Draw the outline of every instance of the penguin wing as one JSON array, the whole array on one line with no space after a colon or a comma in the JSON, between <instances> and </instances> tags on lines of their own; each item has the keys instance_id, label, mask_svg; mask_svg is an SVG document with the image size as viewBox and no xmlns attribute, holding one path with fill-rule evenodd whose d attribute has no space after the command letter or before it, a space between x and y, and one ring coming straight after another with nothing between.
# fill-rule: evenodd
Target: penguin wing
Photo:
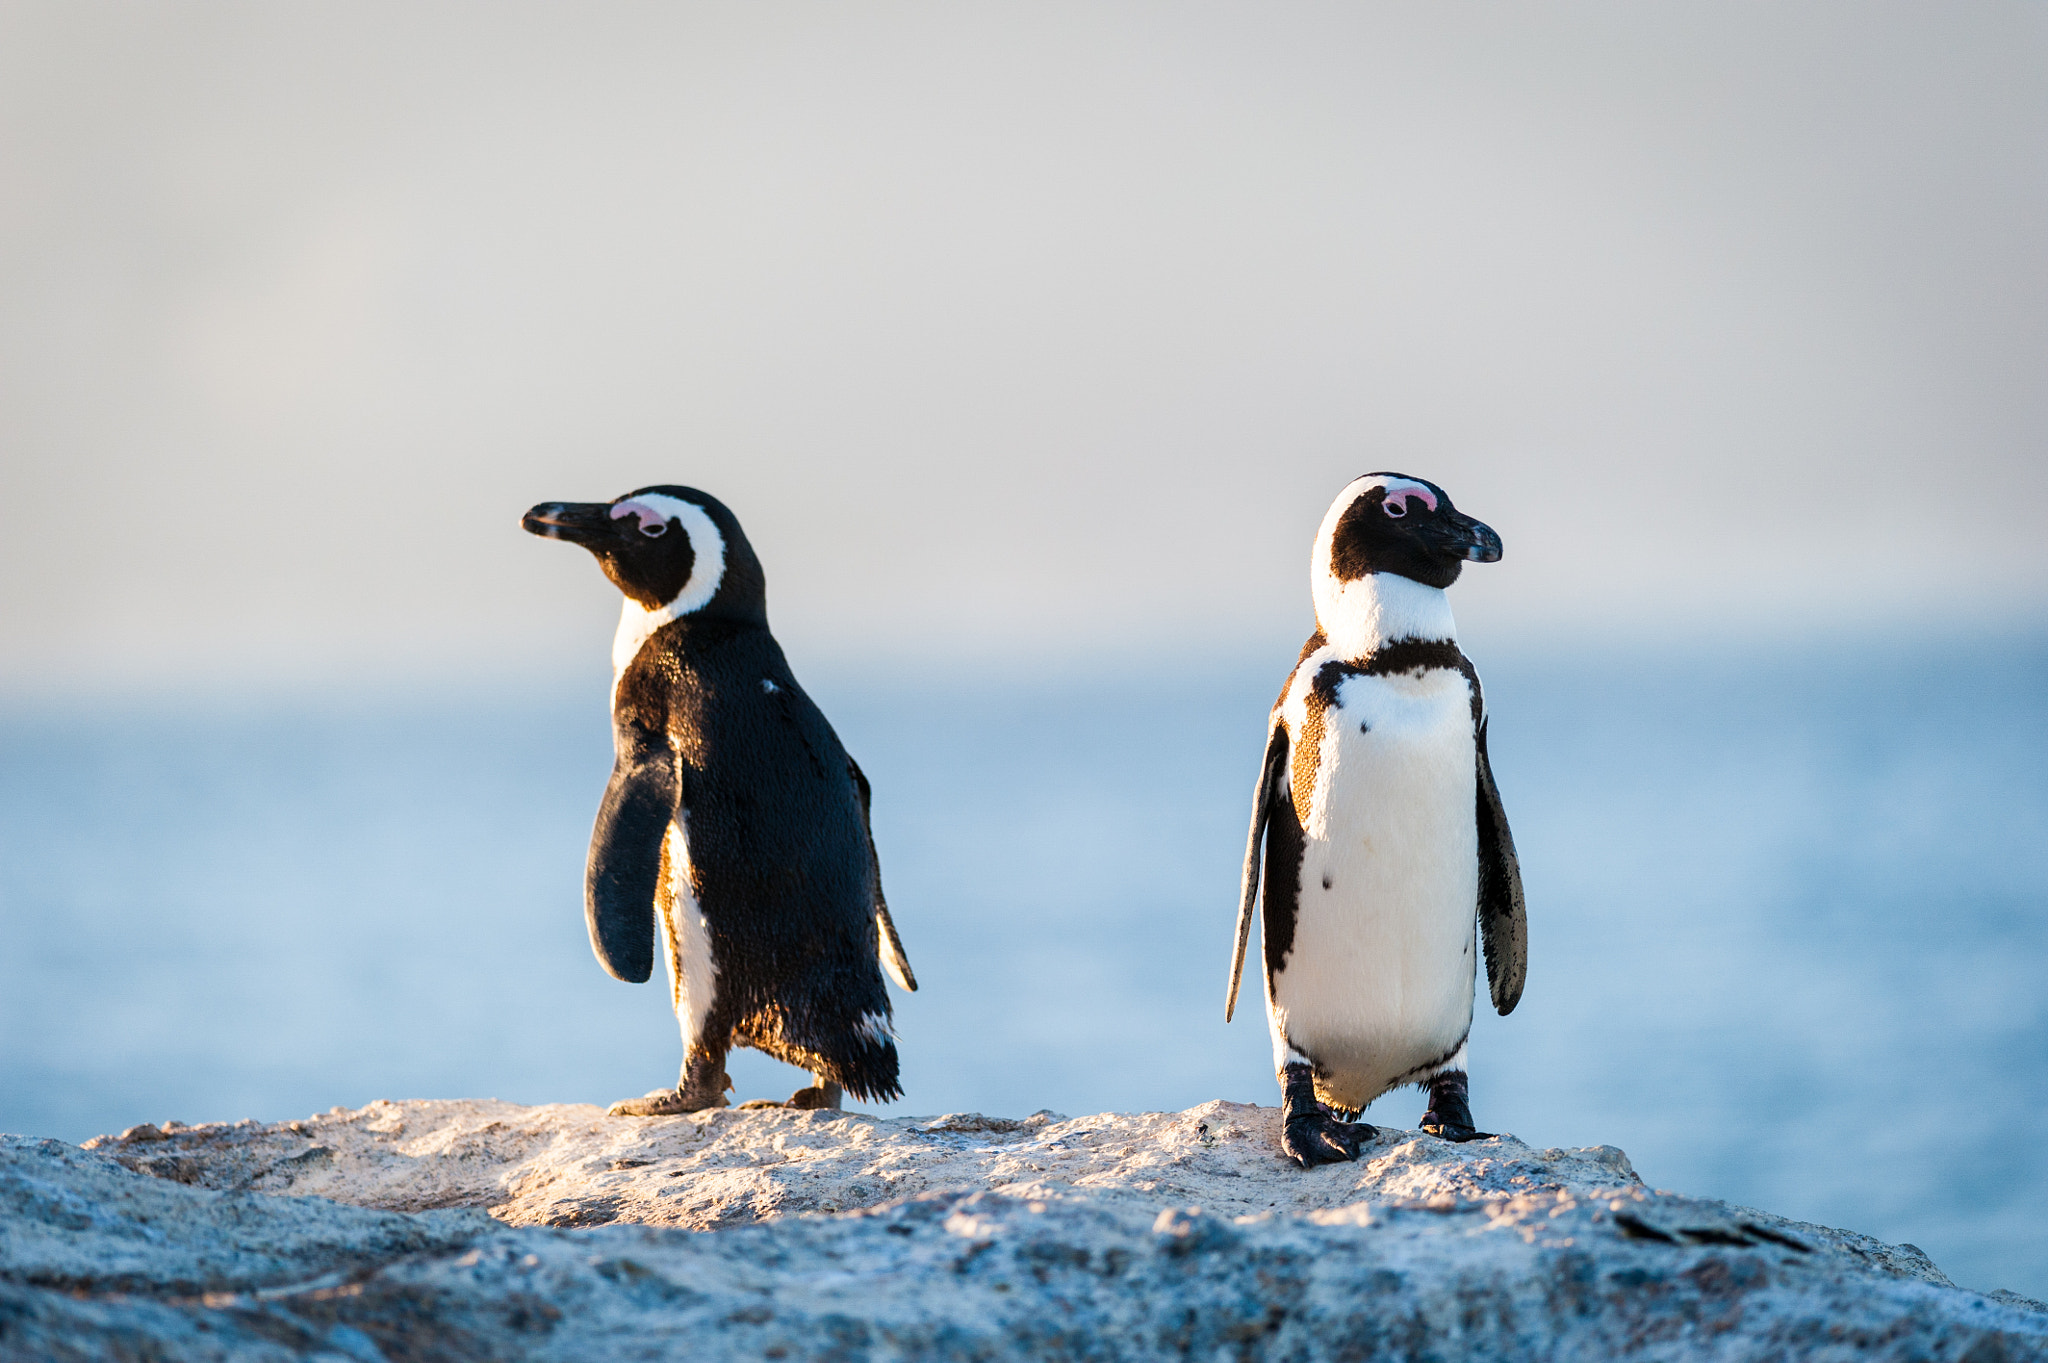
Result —
<instances>
[{"instance_id":1,"label":"penguin wing","mask_svg":"<svg viewBox=\"0 0 2048 1363\"><path fill-rule=\"evenodd\" d=\"M1527 930L1524 894L1513 840L1487 755L1487 722L1481 718L1476 733L1477 797L1476 802L1479 862L1478 912L1492 1002L1501 1016L1511 1013L1521 998L1526 976Z\"/></svg>"},{"instance_id":2,"label":"penguin wing","mask_svg":"<svg viewBox=\"0 0 2048 1363\"><path fill-rule=\"evenodd\" d=\"M675 755L665 736L649 733L632 724L620 724L616 730L618 757L596 819L587 864L585 905L587 926L594 953L606 971L623 982L640 983L651 977L654 953L656 901L665 835L678 812L678 778Z\"/></svg>"},{"instance_id":3,"label":"penguin wing","mask_svg":"<svg viewBox=\"0 0 2048 1363\"><path fill-rule=\"evenodd\" d=\"M874 889L874 909L878 933L879 954L881 962L900 987L909 992L916 992L918 986L886 904L879 871L879 862L871 827L871 786L856 762L849 755L848 764L859 797Z\"/></svg>"},{"instance_id":4,"label":"penguin wing","mask_svg":"<svg viewBox=\"0 0 2048 1363\"><path fill-rule=\"evenodd\" d=\"M1271 803L1284 780L1289 743L1286 729L1276 714L1272 720L1265 752L1255 786L1253 810L1242 875L1240 906L1236 924L1235 944L1226 1003L1226 1023L1232 1019L1241 981L1242 967L1259 890L1263 844L1270 814Z\"/></svg>"}]
</instances>

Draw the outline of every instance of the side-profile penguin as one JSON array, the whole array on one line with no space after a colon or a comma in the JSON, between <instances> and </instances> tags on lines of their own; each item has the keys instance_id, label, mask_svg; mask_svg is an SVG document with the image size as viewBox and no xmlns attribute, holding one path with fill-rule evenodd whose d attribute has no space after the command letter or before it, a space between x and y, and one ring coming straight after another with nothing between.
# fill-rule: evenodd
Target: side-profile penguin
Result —
<instances>
[{"instance_id":1,"label":"side-profile penguin","mask_svg":"<svg viewBox=\"0 0 2048 1363\"><path fill-rule=\"evenodd\" d=\"M616 979L647 981L657 947L666 963L685 1050L678 1087L612 1105L613 1115L664 1115L727 1106L727 1052L742 1044L812 1072L814 1083L791 1096L787 1107L838 1108L843 1091L880 1102L902 1093L883 965L906 991L917 987L884 901L869 820L870 785L793 674L767 623L764 571L733 513L715 498L687 487L660 484L605 503L540 503L524 515L524 530L586 547L626 598L612 654L615 766L597 816L586 871L586 922L597 959Z\"/></svg>"},{"instance_id":2,"label":"side-profile penguin","mask_svg":"<svg viewBox=\"0 0 2048 1363\"><path fill-rule=\"evenodd\" d=\"M1345 486L1324 518L1311 553L1316 626L1270 715L1244 868L1226 1018L1233 1013L1263 864L1263 940L1268 1018L1283 1097L1283 1149L1303 1167L1353 1158L1376 1129L1354 1119L1372 1100L1402 1084L1426 1085L1430 1094L1421 1129L1453 1142L1478 1139L1467 1099L1466 1046L1473 1010L1476 935L1483 938L1492 1003L1505 1016L1520 1000L1526 969L1526 919L1516 854L1488 761L1486 711L1478 675L1459 647L1446 592L1466 561L1495 562L1503 551L1494 530L1458 512L1441 487L1405 475L1374 472Z\"/></svg>"}]
</instances>

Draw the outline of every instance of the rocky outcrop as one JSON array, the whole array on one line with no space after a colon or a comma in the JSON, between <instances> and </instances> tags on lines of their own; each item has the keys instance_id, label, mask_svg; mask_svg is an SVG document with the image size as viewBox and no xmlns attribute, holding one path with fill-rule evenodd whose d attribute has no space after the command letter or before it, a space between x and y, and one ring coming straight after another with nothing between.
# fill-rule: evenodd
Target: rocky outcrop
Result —
<instances>
[{"instance_id":1,"label":"rocky outcrop","mask_svg":"<svg viewBox=\"0 0 2048 1363\"><path fill-rule=\"evenodd\" d=\"M1457 1147L1410 1132L1386 1131L1353 1164L1301 1172L1278 1158L1276 1110L1218 1102L1172 1114L897 1119L774 1110L615 1120L590 1107L409 1101L278 1124L144 1127L80 1147L0 1137L0 1359L1181 1358L1894 1358L1969 1360L2048 1358L2048 1307L1954 1288L1917 1249L1644 1187L1618 1149L1534 1150L1508 1136Z\"/></svg>"}]
</instances>

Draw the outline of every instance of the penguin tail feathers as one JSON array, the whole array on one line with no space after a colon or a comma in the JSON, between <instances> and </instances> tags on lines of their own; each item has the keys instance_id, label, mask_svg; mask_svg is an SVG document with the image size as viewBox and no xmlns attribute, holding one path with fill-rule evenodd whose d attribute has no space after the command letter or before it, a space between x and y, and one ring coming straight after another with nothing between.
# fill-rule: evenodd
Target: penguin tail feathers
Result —
<instances>
[{"instance_id":1,"label":"penguin tail feathers","mask_svg":"<svg viewBox=\"0 0 2048 1363\"><path fill-rule=\"evenodd\" d=\"M870 1013L863 1016L857 1030L858 1040L845 1060L833 1060L824 1067L827 1075L857 1099L870 1102L887 1102L902 1097L899 1058L887 1016Z\"/></svg>"},{"instance_id":2,"label":"penguin tail feathers","mask_svg":"<svg viewBox=\"0 0 2048 1363\"><path fill-rule=\"evenodd\" d=\"M893 1101L903 1096L903 1089L893 1076L884 1084L865 1083L851 1076L837 1080L845 1091L862 1102L883 1103Z\"/></svg>"},{"instance_id":3,"label":"penguin tail feathers","mask_svg":"<svg viewBox=\"0 0 2048 1363\"><path fill-rule=\"evenodd\" d=\"M833 1048L837 1054L830 1056L819 1055L810 1068L840 1085L856 1099L871 1102L887 1102L902 1097L899 1056L895 1043L891 1018L884 1012L869 1012L862 1015L852 1030L852 1035Z\"/></svg>"},{"instance_id":4,"label":"penguin tail feathers","mask_svg":"<svg viewBox=\"0 0 2048 1363\"><path fill-rule=\"evenodd\" d=\"M733 1042L758 1049L782 1062L806 1070L822 1080L835 1083L863 1101L886 1102L901 1097L900 1065L891 1016L881 982L870 975L874 1006L849 1018L848 1012L837 1010L794 1018L780 1008L763 1009L740 1021L732 1031Z\"/></svg>"}]
</instances>

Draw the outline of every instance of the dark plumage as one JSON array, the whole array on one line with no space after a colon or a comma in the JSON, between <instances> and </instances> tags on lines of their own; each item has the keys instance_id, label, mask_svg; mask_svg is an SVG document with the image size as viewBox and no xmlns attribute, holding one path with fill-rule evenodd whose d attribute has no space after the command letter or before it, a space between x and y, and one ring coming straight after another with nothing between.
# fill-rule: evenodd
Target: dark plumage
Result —
<instances>
[{"instance_id":1,"label":"dark plumage","mask_svg":"<svg viewBox=\"0 0 2048 1363\"><path fill-rule=\"evenodd\" d=\"M797 1106L837 1105L838 1088L877 1102L900 1096L899 1065L880 962L885 959L906 989L916 987L887 913L868 818L870 787L825 718L799 685L767 624L764 574L735 516L719 501L692 488L666 485L642 489L608 504L541 504L522 523L532 533L585 545L628 599L616 648L612 709L617 758L594 828L586 884L586 910L593 948L608 972L632 983L648 979L657 953L668 955L687 1050L679 1088L617 1105L614 1111L657 1113L724 1105L724 1056L735 1045L751 1046L812 1072L817 1082L790 1100Z\"/></svg>"}]
</instances>

